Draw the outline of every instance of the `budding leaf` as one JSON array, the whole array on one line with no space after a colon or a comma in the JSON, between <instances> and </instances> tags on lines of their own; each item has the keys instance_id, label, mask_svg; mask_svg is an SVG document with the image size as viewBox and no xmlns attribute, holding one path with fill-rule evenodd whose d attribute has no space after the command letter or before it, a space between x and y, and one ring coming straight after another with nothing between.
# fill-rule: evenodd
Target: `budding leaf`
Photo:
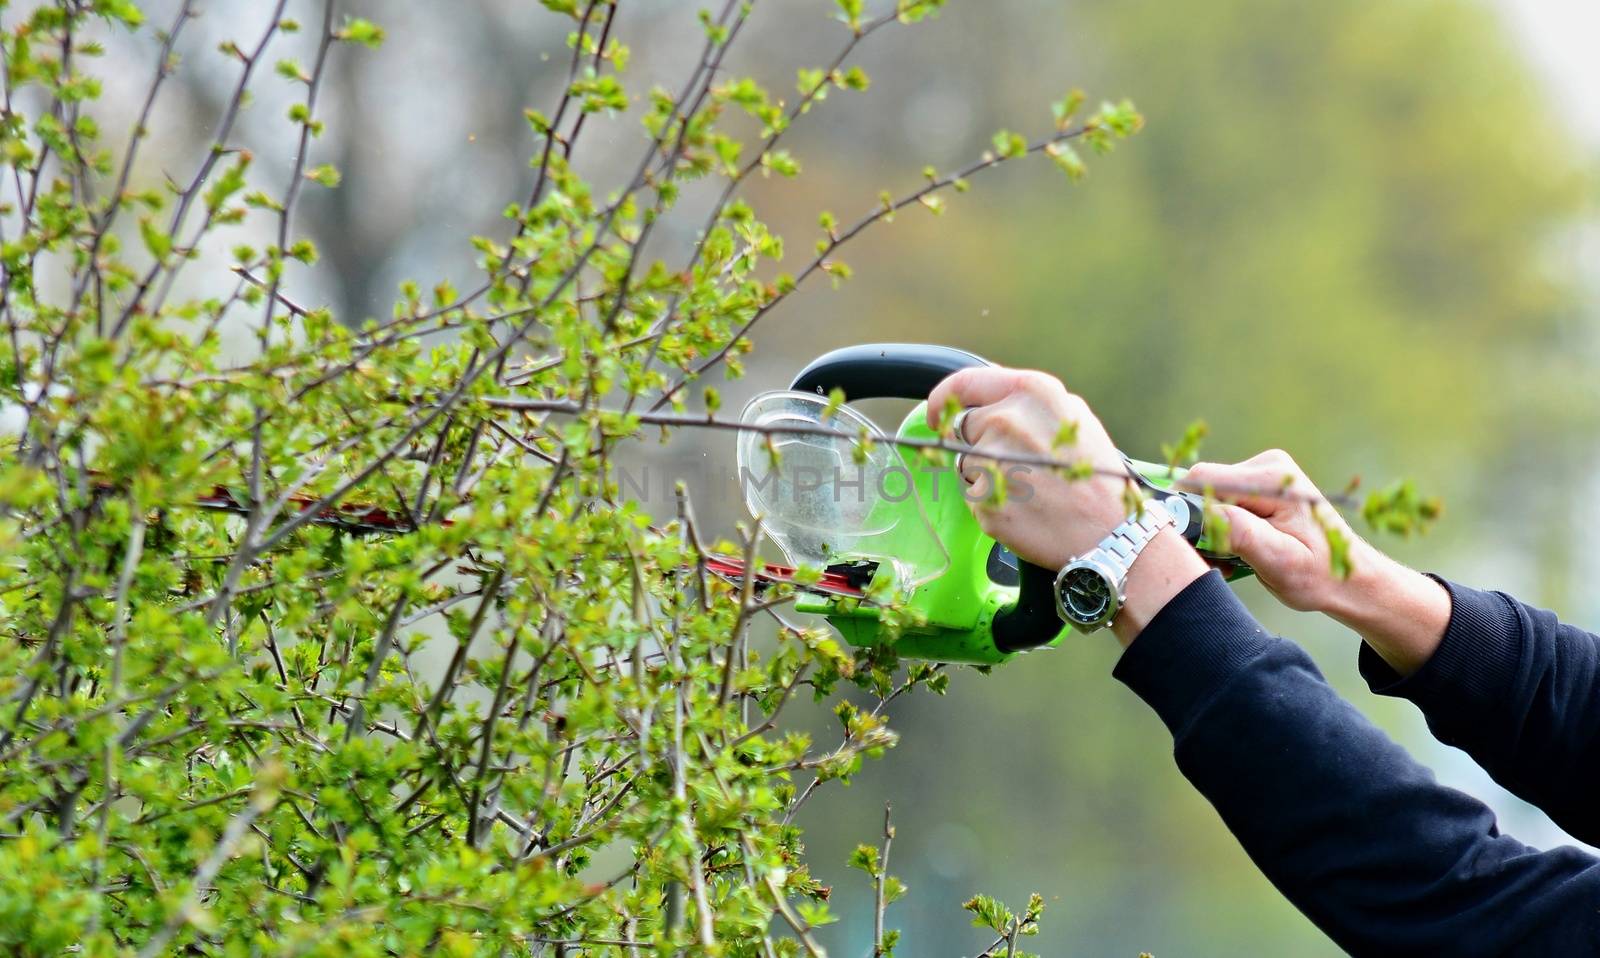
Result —
<instances>
[{"instance_id":1,"label":"budding leaf","mask_svg":"<svg viewBox=\"0 0 1600 958\"><path fill-rule=\"evenodd\" d=\"M860 67L856 66L849 69L838 80L839 85L847 89L858 91L865 91L869 87L870 79L867 73Z\"/></svg>"},{"instance_id":2,"label":"budding leaf","mask_svg":"<svg viewBox=\"0 0 1600 958\"><path fill-rule=\"evenodd\" d=\"M363 18L352 18L335 34L337 38L346 42L357 43L372 49L380 47L384 39L384 30L376 24Z\"/></svg>"},{"instance_id":3,"label":"budding leaf","mask_svg":"<svg viewBox=\"0 0 1600 958\"><path fill-rule=\"evenodd\" d=\"M963 903L963 909L973 913L972 926L987 928L998 933L1006 933L1015 917L1002 903L992 897L979 894Z\"/></svg>"},{"instance_id":4,"label":"budding leaf","mask_svg":"<svg viewBox=\"0 0 1600 958\"><path fill-rule=\"evenodd\" d=\"M1058 129L1065 129L1085 101L1085 95L1083 91L1078 89L1072 89L1066 96L1052 104L1052 111Z\"/></svg>"},{"instance_id":5,"label":"budding leaf","mask_svg":"<svg viewBox=\"0 0 1600 958\"><path fill-rule=\"evenodd\" d=\"M1192 462L1197 458L1202 441L1208 433L1208 426L1204 420L1195 420L1187 426L1183 435L1176 443L1170 444L1165 442L1161 444L1162 453L1170 469L1177 466L1181 462Z\"/></svg>"},{"instance_id":6,"label":"budding leaf","mask_svg":"<svg viewBox=\"0 0 1600 958\"><path fill-rule=\"evenodd\" d=\"M1231 536L1231 522L1213 499L1212 493L1208 488L1203 509L1203 519L1202 540L1209 551L1218 554L1228 554L1232 553Z\"/></svg>"},{"instance_id":7,"label":"budding leaf","mask_svg":"<svg viewBox=\"0 0 1600 958\"><path fill-rule=\"evenodd\" d=\"M172 237L157 227L149 217L140 218L139 225L141 236L147 249L158 261L163 260L172 251Z\"/></svg>"},{"instance_id":8,"label":"budding leaf","mask_svg":"<svg viewBox=\"0 0 1600 958\"><path fill-rule=\"evenodd\" d=\"M341 175L337 168L330 164L323 164L306 171L305 176L327 188L335 188L341 183Z\"/></svg>"},{"instance_id":9,"label":"budding leaf","mask_svg":"<svg viewBox=\"0 0 1600 958\"><path fill-rule=\"evenodd\" d=\"M761 162L764 173L776 173L781 176L788 177L796 176L800 171L800 166L798 162L787 150L780 149L766 152L762 154Z\"/></svg>"},{"instance_id":10,"label":"budding leaf","mask_svg":"<svg viewBox=\"0 0 1600 958\"><path fill-rule=\"evenodd\" d=\"M1081 181L1087 174L1087 167L1081 157L1071 145L1064 143L1050 143L1045 149L1055 165L1065 173L1071 181L1076 182Z\"/></svg>"},{"instance_id":11,"label":"budding leaf","mask_svg":"<svg viewBox=\"0 0 1600 958\"><path fill-rule=\"evenodd\" d=\"M1078 423L1073 420L1065 420L1060 424L1053 443L1053 448L1058 450L1076 445L1078 436Z\"/></svg>"},{"instance_id":12,"label":"budding leaf","mask_svg":"<svg viewBox=\"0 0 1600 958\"><path fill-rule=\"evenodd\" d=\"M1015 158L1024 155L1027 151L1027 141L1022 135L1006 130L1001 130L994 135L993 142L997 155L1003 158Z\"/></svg>"},{"instance_id":13,"label":"budding leaf","mask_svg":"<svg viewBox=\"0 0 1600 958\"><path fill-rule=\"evenodd\" d=\"M799 68L797 72L797 89L802 96L820 100L825 98L825 85L827 81L827 74L822 69Z\"/></svg>"},{"instance_id":14,"label":"budding leaf","mask_svg":"<svg viewBox=\"0 0 1600 958\"><path fill-rule=\"evenodd\" d=\"M1363 507L1363 518L1373 530L1405 536L1426 532L1429 526L1442 514L1443 508L1440 499L1421 495L1412 480L1401 480L1384 489L1369 493Z\"/></svg>"},{"instance_id":15,"label":"budding leaf","mask_svg":"<svg viewBox=\"0 0 1600 958\"><path fill-rule=\"evenodd\" d=\"M880 858L878 849L870 845L859 844L849 857L848 866L859 870L873 877L878 877L880 866Z\"/></svg>"}]
</instances>

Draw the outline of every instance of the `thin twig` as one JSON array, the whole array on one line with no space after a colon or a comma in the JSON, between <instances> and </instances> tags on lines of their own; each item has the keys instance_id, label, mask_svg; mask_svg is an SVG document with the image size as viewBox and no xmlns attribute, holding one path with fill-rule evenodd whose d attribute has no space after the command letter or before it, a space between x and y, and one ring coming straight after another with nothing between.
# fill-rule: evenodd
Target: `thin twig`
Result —
<instances>
[{"instance_id":1,"label":"thin twig","mask_svg":"<svg viewBox=\"0 0 1600 958\"><path fill-rule=\"evenodd\" d=\"M885 958L885 917L887 905L887 893L888 871L892 842L895 832L891 819L892 806L886 802L884 810L883 842L878 862L878 869L875 878L874 945L873 958Z\"/></svg>"}]
</instances>

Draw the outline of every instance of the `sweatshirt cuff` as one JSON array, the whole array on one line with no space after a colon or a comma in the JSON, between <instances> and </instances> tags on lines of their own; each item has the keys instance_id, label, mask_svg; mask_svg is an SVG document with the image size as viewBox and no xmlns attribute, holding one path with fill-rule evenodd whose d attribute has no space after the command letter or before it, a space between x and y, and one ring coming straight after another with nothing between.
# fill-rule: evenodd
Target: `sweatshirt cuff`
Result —
<instances>
[{"instance_id":1,"label":"sweatshirt cuff","mask_svg":"<svg viewBox=\"0 0 1600 958\"><path fill-rule=\"evenodd\" d=\"M1417 671L1404 678L1363 642L1358 653L1359 671L1374 693L1408 699L1430 716L1443 709L1453 712L1498 702L1515 680L1523 642L1522 622L1511 599L1502 593L1483 591L1453 583L1431 574L1450 594L1452 607L1446 630L1438 648Z\"/></svg>"},{"instance_id":2,"label":"sweatshirt cuff","mask_svg":"<svg viewBox=\"0 0 1600 958\"><path fill-rule=\"evenodd\" d=\"M1271 640L1216 570L1193 581L1156 614L1121 656L1112 674L1151 706L1176 737L1232 678L1267 647Z\"/></svg>"}]
</instances>

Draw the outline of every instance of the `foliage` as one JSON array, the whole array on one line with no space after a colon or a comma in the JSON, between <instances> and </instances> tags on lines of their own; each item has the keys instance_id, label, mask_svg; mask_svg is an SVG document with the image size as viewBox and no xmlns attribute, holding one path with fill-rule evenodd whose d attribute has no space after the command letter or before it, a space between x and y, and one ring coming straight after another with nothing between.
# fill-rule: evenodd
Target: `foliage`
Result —
<instances>
[{"instance_id":1,"label":"foliage","mask_svg":"<svg viewBox=\"0 0 1600 958\"><path fill-rule=\"evenodd\" d=\"M1041 140L997 134L994 150L843 227L827 216L813 256L791 275L777 270L786 248L738 194L752 172L797 175L799 162L778 144L792 124L831 93L866 88L867 75L846 61L866 36L938 12L935 0L904 0L878 17L842 0L843 51L785 98L721 66L754 5L732 0L704 13L684 84L643 98L643 153L616 187L601 190L574 171L574 152L588 119L629 110L615 0L544 3L571 23L565 84L554 111L526 113L538 140L531 193L506 207L506 235L472 237L482 276L470 290L406 283L390 317L358 323L296 300L292 280L319 259L293 218L305 190L350 188L335 164L310 162L325 125L317 103L335 57L379 55L384 29L323 2L315 24L292 21L278 0L257 31L215 51L236 77L201 155L159 177L139 156L160 138L152 114L198 10L187 0L158 29L128 0L39 3L4 29L5 93L0 375L10 416L0 483L0 941L10 953L293 955L684 953L734 956L820 954L808 930L829 920L829 890L809 875L794 815L824 782L845 779L895 741L881 714L885 703L920 686L943 687L939 670L842 650L826 633L781 625L770 648L751 641L774 601L710 576L688 501L662 526L619 493L613 463L622 446L681 428L722 428L710 388L705 412L686 410L691 387L720 366L737 376L755 325L815 273L847 279L840 246L914 204L931 210L980 171L1041 152L1078 178L1077 137L1102 151L1140 124L1126 103L1074 120L1081 98L1065 100ZM239 115L268 82L294 89L292 175L266 183L233 137ZM131 31L158 48L140 116L98 116L93 62L111 31ZM844 739L826 748L778 724L785 705L847 681L871 693L873 705L840 707ZM692 180L721 184L688 262L669 266L644 250ZM881 954L894 947L881 913L902 888L886 876L889 827L881 859L861 860L877 887ZM227 292L203 293L222 251L228 250ZM229 242L244 224L266 224L272 243ZM230 356L227 333L246 331L250 355ZM1037 926L1031 904L1009 940ZM279 55L299 33L303 59Z\"/></svg>"},{"instance_id":2,"label":"foliage","mask_svg":"<svg viewBox=\"0 0 1600 958\"><path fill-rule=\"evenodd\" d=\"M1002 947L1007 958L1038 958L1037 955L1016 951L1016 945L1018 937L1030 937L1038 934L1039 920L1044 907L1043 898L1035 893L1029 899L1022 915L1015 914L1001 902L984 895L975 896L964 903L963 908L973 914L972 923L975 927L986 928L998 934L999 938L983 952L983 956L998 955Z\"/></svg>"}]
</instances>

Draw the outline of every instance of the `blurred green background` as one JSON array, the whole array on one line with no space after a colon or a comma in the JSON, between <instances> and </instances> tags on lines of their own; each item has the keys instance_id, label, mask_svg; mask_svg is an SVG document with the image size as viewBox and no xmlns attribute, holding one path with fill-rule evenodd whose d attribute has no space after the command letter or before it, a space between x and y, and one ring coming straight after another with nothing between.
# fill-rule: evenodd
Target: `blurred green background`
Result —
<instances>
[{"instance_id":1,"label":"blurred green background","mask_svg":"<svg viewBox=\"0 0 1600 958\"><path fill-rule=\"evenodd\" d=\"M859 276L837 293L808 296L768 328L757 353L767 386L822 349L868 339L946 341L1003 362L1052 370L1091 401L1125 450L1151 458L1197 416L1212 426L1205 457L1235 459L1275 445L1290 450L1325 487L1408 476L1447 501L1447 518L1425 541L1388 543L1408 560L1470 582L1511 589L1595 625L1600 614L1583 582L1594 570L1584 501L1593 494L1596 316L1571 252L1594 215L1594 155L1557 109L1498 10L1466 1L1287 4L1250 0L1192 4L1122 2L954 4L932 29L873 48L871 92L821 116L801 134L810 185L774 188L762 197L806 228L824 179L839 211L867 208L877 187L905 188L925 160L945 167L979 151L994 128L1041 129L1047 97L1076 84L1099 96L1132 96L1148 119L1145 131L1072 188L1047 164L1004 170L953 202L946 217L904 216L846 255ZM958 673L946 698L914 698L892 707L904 742L848 789L820 794L804 818L819 872L837 883L848 922L827 938L840 954L864 954L869 917L860 876L833 867L856 841L874 841L884 800L895 804L897 867L914 892L895 913L910 955L968 955L984 944L954 907L977 889L1018 904L1036 889L1050 902L1037 950L1046 955L1336 955L1337 949L1276 895L1174 766L1167 733L1144 705L1109 677L1116 646L1091 639L1022 660L987 677ZM1254 584L1239 589L1273 629L1305 641L1333 681L1451 781L1494 801L1508 830L1541 845L1568 840L1429 737L1410 707L1373 699L1355 677L1354 636L1279 608ZM766 56L792 50L798 26Z\"/></svg>"},{"instance_id":2,"label":"blurred green background","mask_svg":"<svg viewBox=\"0 0 1600 958\"><path fill-rule=\"evenodd\" d=\"M944 218L910 210L845 249L858 277L837 291L810 287L760 326L746 380L727 386L728 404L784 383L805 360L836 345L891 339L943 342L1059 374L1097 408L1124 450L1151 459L1195 417L1211 424L1205 458L1238 459L1272 445L1289 449L1326 488L1409 477L1446 500L1446 519L1423 541L1386 543L1406 559L1473 584L1504 588L1600 626L1594 510L1600 339L1596 305L1597 135L1581 127L1512 25L1511 7L1464 0L1225 0L1188 4L1157 0L955 0L936 22L874 36L861 51L872 89L833 96L792 133L802 178L753 184L757 211L786 234L798 269L827 207L847 222L873 206L879 189L914 189L924 163L947 170L978 155L1000 126L1038 135L1050 127L1049 102L1071 87L1138 102L1148 127L1073 187L1046 162L1007 165L952 201ZM1019 904L1035 889L1049 900L1043 934L1029 948L1047 955L1331 955L1333 946L1275 894L1171 762L1169 737L1150 711L1111 678L1115 643L1094 638L1028 657L986 677L959 670L943 699L917 695L891 708L904 742L845 789L823 790L802 815L816 872L835 885L834 908L845 920L821 934L835 955L864 955L871 937L867 882L842 864L855 843L877 841L884 801L894 802L898 832L891 864L912 894L889 912L910 957L971 955L986 943L958 908L976 890ZM520 111L551 104L565 64L561 21L522 1L351 3L389 29L383 51L339 61L328 90L329 132L312 160L341 166L342 188L308 193L300 220L325 254L323 269L289 275L296 299L334 304L348 316L387 314L400 278L470 280L469 233L503 234L499 210L526 192L532 139ZM1428 736L1413 710L1366 695L1354 675L1354 637L1280 609L1248 582L1238 588L1271 628L1305 641L1335 683L1450 781L1493 801L1507 830L1539 845L1568 839ZM727 68L791 93L796 68L823 64L846 38L827 1L775 0L758 8ZM624 1L616 33L635 48L632 91L656 79L678 85L699 42L692 4ZM727 535L738 516L731 438L683 434L657 455L656 468L689 479L707 525ZM200 137L213 125L227 67L207 52L255 12L208 16L174 113L155 120ZM582 169L602 184L636 158L643 134L629 117L593 121ZM659 255L681 262L708 196L701 188L659 232ZM244 133L273 143L290 92L249 112ZM112 60L149 58L146 46L111 46ZM281 149L260 149L263 170L293 162ZM819 708L818 734L836 734Z\"/></svg>"},{"instance_id":3,"label":"blurred green background","mask_svg":"<svg viewBox=\"0 0 1600 958\"><path fill-rule=\"evenodd\" d=\"M1588 510L1595 451L1596 316L1573 250L1594 218L1594 154L1558 110L1498 10L1469 2L1197 3L1125 2L954 5L931 30L874 48L872 90L804 131L810 186L775 188L763 197L804 228L822 179L865 209L877 187L904 188L925 159L944 167L979 150L994 128L1041 129L1046 98L1072 85L1138 102L1148 127L1072 188L1047 164L1002 171L953 203L943 220L905 215L846 255L859 276L837 293L807 297L765 331L758 354L767 385L822 349L868 339L946 341L1006 363L1049 369L1090 400L1125 450L1150 458L1197 416L1211 425L1206 458L1237 459L1274 445L1290 450L1326 488L1406 476L1445 498L1448 516L1426 541L1386 543L1408 560L1469 582L1508 589L1598 626ZM874 841L884 800L895 804L897 866L914 893L895 913L910 955L967 955L983 945L954 906L977 889L1018 904L1036 889L1050 902L1037 950L1046 955L1319 955L1339 952L1276 894L1173 765L1166 729L1110 675L1115 643L1087 640L1025 659L991 675L957 674L947 697L898 702L891 712L904 742L848 789L820 794L804 818L820 873L837 882L850 921L827 938L841 954L864 954L869 917L860 876L833 867L856 841ZM1304 641L1338 686L1451 781L1495 802L1507 830L1539 845L1569 840L1430 739L1414 710L1367 694L1355 674L1355 637L1278 607L1255 585L1239 588L1272 629Z\"/></svg>"}]
</instances>

